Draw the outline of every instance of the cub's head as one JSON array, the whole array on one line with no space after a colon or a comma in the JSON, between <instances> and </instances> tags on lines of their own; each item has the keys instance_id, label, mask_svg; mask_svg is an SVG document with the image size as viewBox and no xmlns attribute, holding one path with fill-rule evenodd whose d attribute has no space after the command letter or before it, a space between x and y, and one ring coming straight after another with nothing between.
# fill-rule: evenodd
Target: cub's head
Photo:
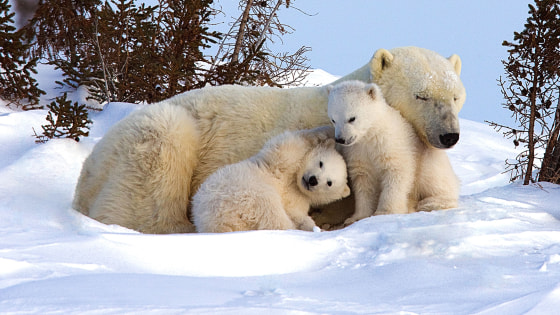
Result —
<instances>
[{"instance_id":1,"label":"cub's head","mask_svg":"<svg viewBox=\"0 0 560 315\"><path fill-rule=\"evenodd\" d=\"M344 81L333 86L327 86L328 95L328 115L335 128L335 138L337 143L344 145L351 145L355 143L365 134L375 121L380 106L386 106L384 99L378 86L374 84L369 84L359 81Z\"/></svg>"},{"instance_id":2,"label":"cub's head","mask_svg":"<svg viewBox=\"0 0 560 315\"><path fill-rule=\"evenodd\" d=\"M445 58L434 52L426 49L415 47L402 47L389 50L379 49L374 55L370 62L370 70L373 81L379 85L388 104L400 111L401 115L409 121L425 144L437 148L445 149L453 146L459 141L459 121L458 114L466 99L465 89L460 79L461 67L461 59L456 55Z\"/></svg>"},{"instance_id":3,"label":"cub's head","mask_svg":"<svg viewBox=\"0 0 560 315\"><path fill-rule=\"evenodd\" d=\"M342 156L335 149L334 139L330 139L314 148L308 153L303 165L297 175L297 183L299 188L310 200L311 204L316 206L327 204L350 195L350 189L347 183L347 173L346 164Z\"/></svg>"}]
</instances>

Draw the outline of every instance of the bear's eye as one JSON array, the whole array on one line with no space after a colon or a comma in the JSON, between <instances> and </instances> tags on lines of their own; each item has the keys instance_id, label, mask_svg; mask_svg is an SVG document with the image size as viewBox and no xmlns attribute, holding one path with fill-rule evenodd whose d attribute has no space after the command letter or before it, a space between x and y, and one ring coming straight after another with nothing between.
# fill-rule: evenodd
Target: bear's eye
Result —
<instances>
[{"instance_id":1,"label":"bear's eye","mask_svg":"<svg viewBox=\"0 0 560 315\"><path fill-rule=\"evenodd\" d=\"M419 96L421 95L416 95L416 99L419 100L423 101L427 101L428 99L427 97Z\"/></svg>"},{"instance_id":2,"label":"bear's eye","mask_svg":"<svg viewBox=\"0 0 560 315\"><path fill-rule=\"evenodd\" d=\"M328 182L327 180L327 184L329 187L332 186L332 181L329 180Z\"/></svg>"},{"instance_id":3,"label":"bear's eye","mask_svg":"<svg viewBox=\"0 0 560 315\"><path fill-rule=\"evenodd\" d=\"M335 124L335 120L333 119L331 119L331 121L334 125Z\"/></svg>"},{"instance_id":4,"label":"bear's eye","mask_svg":"<svg viewBox=\"0 0 560 315\"><path fill-rule=\"evenodd\" d=\"M323 168L323 163L321 160L319 163L319 167L322 168Z\"/></svg>"},{"instance_id":5,"label":"bear's eye","mask_svg":"<svg viewBox=\"0 0 560 315\"><path fill-rule=\"evenodd\" d=\"M459 97L456 97L455 95L454 100L455 102L458 101Z\"/></svg>"},{"instance_id":6,"label":"bear's eye","mask_svg":"<svg viewBox=\"0 0 560 315\"><path fill-rule=\"evenodd\" d=\"M354 122L356 118L354 117L350 117L352 118L348 119L349 124L350 123Z\"/></svg>"}]
</instances>

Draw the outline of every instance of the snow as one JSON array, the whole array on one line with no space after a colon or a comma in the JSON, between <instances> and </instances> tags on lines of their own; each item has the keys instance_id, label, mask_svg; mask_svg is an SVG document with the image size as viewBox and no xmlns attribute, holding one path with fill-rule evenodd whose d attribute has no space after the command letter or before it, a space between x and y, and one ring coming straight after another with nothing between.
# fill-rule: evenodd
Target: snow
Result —
<instances>
[{"instance_id":1,"label":"snow","mask_svg":"<svg viewBox=\"0 0 560 315\"><path fill-rule=\"evenodd\" d=\"M329 232L280 231L258 231L218 234L144 235L122 227L105 225L71 210L73 192L83 161L109 127L142 105L111 103L102 112L92 112L91 136L78 143L67 139L52 140L44 144L35 144L32 127L40 133L47 111L21 112L0 108L0 314L294 314L554 314L560 307L560 186L545 183L540 187L508 183L509 175L503 174L504 160L517 154L511 142L484 124L462 119L460 144L447 152L462 183L460 206L452 210L370 217L342 230ZM308 84L327 83L335 77L318 70Z\"/></svg>"}]
</instances>

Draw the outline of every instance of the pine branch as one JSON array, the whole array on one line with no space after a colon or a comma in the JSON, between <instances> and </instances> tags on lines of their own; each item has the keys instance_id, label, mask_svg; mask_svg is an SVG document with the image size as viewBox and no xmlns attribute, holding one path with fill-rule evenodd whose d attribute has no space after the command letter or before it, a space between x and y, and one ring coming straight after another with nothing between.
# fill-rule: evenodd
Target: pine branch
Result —
<instances>
[{"instance_id":1,"label":"pine branch","mask_svg":"<svg viewBox=\"0 0 560 315\"><path fill-rule=\"evenodd\" d=\"M101 48L99 41L99 37L98 22L97 18L94 18L94 28L95 26L94 42L95 42L98 54L101 64L101 69L103 74L103 78L102 82L104 83L104 89L105 99L108 103L112 100L111 93L108 84L109 80L108 75L108 71L106 66Z\"/></svg>"}]
</instances>

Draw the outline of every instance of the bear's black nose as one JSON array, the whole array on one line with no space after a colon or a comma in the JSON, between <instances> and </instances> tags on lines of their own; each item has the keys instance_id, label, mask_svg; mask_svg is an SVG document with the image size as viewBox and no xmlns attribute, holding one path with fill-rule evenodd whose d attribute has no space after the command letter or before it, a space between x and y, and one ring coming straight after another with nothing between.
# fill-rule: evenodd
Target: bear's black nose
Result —
<instances>
[{"instance_id":1,"label":"bear's black nose","mask_svg":"<svg viewBox=\"0 0 560 315\"><path fill-rule=\"evenodd\" d=\"M345 139L341 138L336 138L335 141L340 144L345 144L346 140L345 142Z\"/></svg>"},{"instance_id":2,"label":"bear's black nose","mask_svg":"<svg viewBox=\"0 0 560 315\"><path fill-rule=\"evenodd\" d=\"M311 176L311 178L310 176L308 180L309 186L311 186L312 187L317 185L318 183L318 182L315 176Z\"/></svg>"},{"instance_id":3,"label":"bear's black nose","mask_svg":"<svg viewBox=\"0 0 560 315\"><path fill-rule=\"evenodd\" d=\"M459 138L459 133L448 133L439 136L441 144L442 144L446 147L449 148L456 144L458 142Z\"/></svg>"}]
</instances>

